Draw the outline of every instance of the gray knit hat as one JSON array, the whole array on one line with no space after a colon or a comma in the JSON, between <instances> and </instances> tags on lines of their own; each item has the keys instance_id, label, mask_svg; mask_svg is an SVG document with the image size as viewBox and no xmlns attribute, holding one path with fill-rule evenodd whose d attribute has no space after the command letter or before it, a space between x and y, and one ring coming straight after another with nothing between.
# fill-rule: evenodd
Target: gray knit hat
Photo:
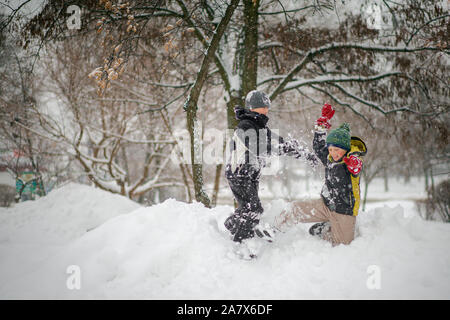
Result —
<instances>
[{"instance_id":1,"label":"gray knit hat","mask_svg":"<svg viewBox=\"0 0 450 320\"><path fill-rule=\"evenodd\" d=\"M263 92L255 90L253 90L248 93L245 100L245 108L247 109L266 108L264 107L270 108L271 101L270 100L268 96Z\"/></svg>"}]
</instances>

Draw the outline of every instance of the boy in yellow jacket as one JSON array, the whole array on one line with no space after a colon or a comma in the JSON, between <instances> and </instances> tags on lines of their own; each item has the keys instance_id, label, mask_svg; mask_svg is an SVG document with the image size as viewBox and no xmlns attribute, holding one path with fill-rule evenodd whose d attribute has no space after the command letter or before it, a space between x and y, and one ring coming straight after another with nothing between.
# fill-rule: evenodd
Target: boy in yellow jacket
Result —
<instances>
[{"instance_id":1,"label":"boy in yellow jacket","mask_svg":"<svg viewBox=\"0 0 450 320\"><path fill-rule=\"evenodd\" d=\"M333 245L348 244L354 239L355 224L360 202L360 190L359 183L362 166L362 158L367 152L366 145L360 138L351 136L349 124L345 123L338 128L330 131L327 136L327 131L331 126L329 122L333 116L335 112L331 105L325 104L322 109L322 115L316 122L313 147L316 154L325 167L325 182L321 192L321 199L305 201L296 201L276 219L276 227L281 230L287 225L300 222L319 222L311 227L310 231L311 235L318 235L324 239L330 241Z\"/></svg>"}]
</instances>

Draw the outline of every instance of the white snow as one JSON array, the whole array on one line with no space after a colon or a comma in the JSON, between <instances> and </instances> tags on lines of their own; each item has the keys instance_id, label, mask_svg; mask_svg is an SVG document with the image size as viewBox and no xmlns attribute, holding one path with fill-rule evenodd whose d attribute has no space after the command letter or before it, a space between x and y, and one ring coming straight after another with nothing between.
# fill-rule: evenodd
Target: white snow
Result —
<instances>
[{"instance_id":1,"label":"white snow","mask_svg":"<svg viewBox=\"0 0 450 320\"><path fill-rule=\"evenodd\" d=\"M241 260L232 255L233 244L223 229L223 222L233 209L229 206L219 206L210 210L197 203L189 204L172 200L150 207L142 207L125 198L86 186L71 184L54 191L44 198L19 204L10 209L0 208L0 299L28 298L61 299L258 299L450 299L450 224L426 221L419 217L411 200L369 203L367 210L358 216L358 235L350 245L333 247L326 242L308 234L309 224L298 225L279 235L273 244L264 244L260 256L252 261ZM282 200L265 202L264 221L269 222L288 204ZM71 281L75 275L71 270L80 270L80 289L69 290ZM376 276L379 290L370 285Z\"/></svg>"}]
</instances>

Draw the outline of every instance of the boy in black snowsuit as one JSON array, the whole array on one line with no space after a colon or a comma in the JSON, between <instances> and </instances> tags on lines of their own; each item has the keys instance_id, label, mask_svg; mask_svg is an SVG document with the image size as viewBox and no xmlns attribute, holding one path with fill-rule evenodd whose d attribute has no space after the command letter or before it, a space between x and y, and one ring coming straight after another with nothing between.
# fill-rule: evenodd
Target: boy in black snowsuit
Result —
<instances>
[{"instance_id":1,"label":"boy in black snowsuit","mask_svg":"<svg viewBox=\"0 0 450 320\"><path fill-rule=\"evenodd\" d=\"M271 235L268 231L257 227L263 210L258 194L259 181L261 170L266 164L266 160L271 154L276 155L286 154L298 158L303 157L313 166L317 165L318 161L315 155L299 146L298 141L293 139L285 142L283 138L276 135L267 127L268 119L267 115L270 105L270 100L265 93L256 90L249 92L245 100L245 108L236 108L235 113L239 123L230 142L231 158L226 167L225 174L233 194L238 204L238 208L225 222L225 226L234 237L233 241L239 242L253 237L255 233L260 237L270 240ZM274 146L273 139L276 143Z\"/></svg>"}]
</instances>

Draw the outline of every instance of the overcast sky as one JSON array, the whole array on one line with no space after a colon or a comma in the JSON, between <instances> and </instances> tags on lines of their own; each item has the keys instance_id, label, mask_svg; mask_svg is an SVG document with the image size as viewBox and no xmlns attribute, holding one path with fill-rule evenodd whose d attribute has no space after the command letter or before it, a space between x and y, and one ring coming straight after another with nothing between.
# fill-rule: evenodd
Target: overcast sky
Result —
<instances>
[{"instance_id":1,"label":"overcast sky","mask_svg":"<svg viewBox=\"0 0 450 320\"><path fill-rule=\"evenodd\" d=\"M25 15L30 18L39 13L44 4L47 0L0 0L0 12L6 14L12 13L12 10L19 8L22 4L26 3L21 9L21 14Z\"/></svg>"}]
</instances>

